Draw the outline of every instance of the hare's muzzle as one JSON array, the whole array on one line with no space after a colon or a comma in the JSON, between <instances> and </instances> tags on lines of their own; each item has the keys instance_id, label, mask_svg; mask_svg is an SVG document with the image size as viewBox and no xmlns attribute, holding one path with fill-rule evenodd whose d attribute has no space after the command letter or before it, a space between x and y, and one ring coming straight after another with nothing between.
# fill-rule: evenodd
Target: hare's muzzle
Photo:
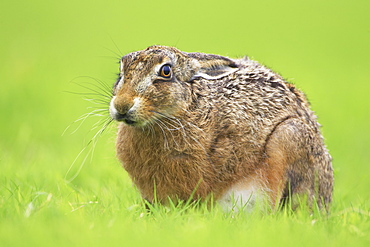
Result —
<instances>
[{"instance_id":1,"label":"hare's muzzle","mask_svg":"<svg viewBox=\"0 0 370 247\"><path fill-rule=\"evenodd\" d=\"M138 121L136 120L136 116L137 100L134 100L134 104L130 105L121 106L117 106L115 102L116 96L114 96L111 101L110 104L109 110L112 118L113 119L117 121L126 123L128 125L135 125Z\"/></svg>"}]
</instances>

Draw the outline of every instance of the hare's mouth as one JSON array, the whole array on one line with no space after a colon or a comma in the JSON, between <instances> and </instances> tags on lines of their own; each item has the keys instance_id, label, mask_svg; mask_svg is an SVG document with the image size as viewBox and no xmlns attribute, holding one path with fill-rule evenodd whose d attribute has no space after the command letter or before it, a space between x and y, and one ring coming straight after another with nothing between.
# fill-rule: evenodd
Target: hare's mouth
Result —
<instances>
[{"instance_id":1,"label":"hare's mouth","mask_svg":"<svg viewBox=\"0 0 370 247\"><path fill-rule=\"evenodd\" d=\"M128 125L136 125L137 123L138 122L134 120L130 115L126 114L122 114L117 112L113 117L114 120L121 122L123 122Z\"/></svg>"},{"instance_id":2,"label":"hare's mouth","mask_svg":"<svg viewBox=\"0 0 370 247\"><path fill-rule=\"evenodd\" d=\"M131 126L142 126L144 123L138 119L137 119L136 115L131 113L131 112L124 113L124 114L119 112L116 110L110 110L110 114L113 120L124 123Z\"/></svg>"},{"instance_id":3,"label":"hare's mouth","mask_svg":"<svg viewBox=\"0 0 370 247\"><path fill-rule=\"evenodd\" d=\"M129 125L134 125L138 122L130 120L129 119L125 119L124 122Z\"/></svg>"}]
</instances>

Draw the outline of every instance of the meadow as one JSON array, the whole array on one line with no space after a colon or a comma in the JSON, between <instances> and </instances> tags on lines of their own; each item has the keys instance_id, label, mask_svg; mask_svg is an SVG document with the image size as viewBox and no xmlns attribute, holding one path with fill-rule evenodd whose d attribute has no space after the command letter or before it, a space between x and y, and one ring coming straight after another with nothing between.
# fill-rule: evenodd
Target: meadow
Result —
<instances>
[{"instance_id":1,"label":"meadow","mask_svg":"<svg viewBox=\"0 0 370 247\"><path fill-rule=\"evenodd\" d=\"M22 0L0 2L0 186L0 246L273 246L370 246L370 167L369 163L370 127L370 18L368 13L370 2L365 0L294 1L290 0L215 1L191 0L179 2L157 1L85 1L63 1ZM293 213L286 211L269 214L225 213L217 207L194 206L164 207L156 205L148 215L139 194L115 157L114 145L117 124L112 124L97 138L93 138L100 128L96 123L106 118L106 112L101 112L103 116L80 117L96 109L107 109L108 105L97 105L85 98L102 83L111 87L117 78L119 57L128 53L154 44L175 46L184 51L212 53L232 57L249 56L278 72L305 92L319 118L326 143L332 156L335 173L334 197L330 214L309 213L303 210Z\"/></svg>"}]
</instances>

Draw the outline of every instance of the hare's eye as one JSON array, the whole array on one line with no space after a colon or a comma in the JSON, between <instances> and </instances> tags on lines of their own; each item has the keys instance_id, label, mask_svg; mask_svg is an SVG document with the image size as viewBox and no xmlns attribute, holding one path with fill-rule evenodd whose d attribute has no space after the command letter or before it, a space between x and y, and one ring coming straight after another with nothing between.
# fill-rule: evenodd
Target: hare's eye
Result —
<instances>
[{"instance_id":1,"label":"hare's eye","mask_svg":"<svg viewBox=\"0 0 370 247\"><path fill-rule=\"evenodd\" d=\"M159 72L160 76L167 78L170 78L171 76L171 66L167 64L165 65L163 65L160 70Z\"/></svg>"}]
</instances>

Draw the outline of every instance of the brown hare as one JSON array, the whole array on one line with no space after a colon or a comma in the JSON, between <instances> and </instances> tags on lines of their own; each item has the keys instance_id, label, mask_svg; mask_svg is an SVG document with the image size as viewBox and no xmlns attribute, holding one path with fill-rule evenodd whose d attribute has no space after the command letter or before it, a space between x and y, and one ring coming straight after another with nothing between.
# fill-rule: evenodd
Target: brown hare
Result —
<instances>
[{"instance_id":1,"label":"brown hare","mask_svg":"<svg viewBox=\"0 0 370 247\"><path fill-rule=\"evenodd\" d=\"M311 207L314 201L320 208L327 208L332 199L333 173L330 156L324 144L315 115L311 110L304 94L277 74L249 58L233 59L217 55L198 53L185 53L173 47L159 46L152 46L144 50L130 53L121 58L120 75L114 86L110 107L110 116L120 122L116 145L117 155L144 199L150 202L157 200L165 205L169 199L175 202L179 200L201 200L211 196L225 208L230 210L236 205L241 205L251 208L263 197L273 209L296 195L305 195Z\"/></svg>"}]
</instances>

